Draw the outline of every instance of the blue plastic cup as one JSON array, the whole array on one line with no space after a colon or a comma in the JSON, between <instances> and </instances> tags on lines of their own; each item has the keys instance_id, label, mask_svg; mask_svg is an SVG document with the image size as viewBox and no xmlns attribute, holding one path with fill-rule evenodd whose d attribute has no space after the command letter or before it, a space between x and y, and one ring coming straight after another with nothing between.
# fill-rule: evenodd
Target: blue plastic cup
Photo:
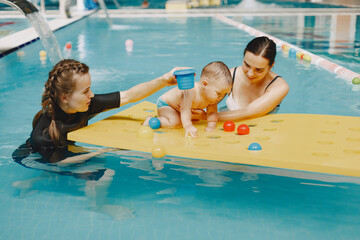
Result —
<instances>
[{"instance_id":1,"label":"blue plastic cup","mask_svg":"<svg viewBox=\"0 0 360 240\"><path fill-rule=\"evenodd\" d=\"M178 85L178 88L182 90L185 90L194 88L195 69L185 69L183 70L178 70L174 72L174 74L176 77Z\"/></svg>"}]
</instances>

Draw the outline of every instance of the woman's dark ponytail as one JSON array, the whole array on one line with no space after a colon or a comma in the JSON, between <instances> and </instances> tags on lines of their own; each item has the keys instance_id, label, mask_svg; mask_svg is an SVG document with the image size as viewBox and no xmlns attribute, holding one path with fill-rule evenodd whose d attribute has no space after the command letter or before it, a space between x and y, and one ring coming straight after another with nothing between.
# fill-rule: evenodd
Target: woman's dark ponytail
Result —
<instances>
[{"instance_id":1,"label":"woman's dark ponytail","mask_svg":"<svg viewBox=\"0 0 360 240\"><path fill-rule=\"evenodd\" d=\"M261 56L269 60L269 66L272 66L275 60L276 54L276 45L272 40L265 36L255 38L249 42L244 51L244 56L247 51L248 51L252 53L257 56Z\"/></svg>"}]
</instances>

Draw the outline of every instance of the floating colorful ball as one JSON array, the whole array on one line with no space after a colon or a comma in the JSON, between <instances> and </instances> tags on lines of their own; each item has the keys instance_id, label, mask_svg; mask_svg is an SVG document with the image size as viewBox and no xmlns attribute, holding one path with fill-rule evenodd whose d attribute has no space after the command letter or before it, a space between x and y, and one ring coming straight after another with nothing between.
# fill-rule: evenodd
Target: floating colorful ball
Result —
<instances>
[{"instance_id":1,"label":"floating colorful ball","mask_svg":"<svg viewBox=\"0 0 360 240\"><path fill-rule=\"evenodd\" d=\"M310 62L311 60L311 56L307 54L306 53L303 57L303 60L306 61Z\"/></svg>"},{"instance_id":2,"label":"floating colorful ball","mask_svg":"<svg viewBox=\"0 0 360 240\"><path fill-rule=\"evenodd\" d=\"M226 121L223 125L223 127L224 131L229 132L231 132L235 130L235 123L231 121Z\"/></svg>"},{"instance_id":3,"label":"floating colorful ball","mask_svg":"<svg viewBox=\"0 0 360 240\"><path fill-rule=\"evenodd\" d=\"M301 52L299 50L296 54L296 56L298 59L302 59L304 54Z\"/></svg>"},{"instance_id":4,"label":"floating colorful ball","mask_svg":"<svg viewBox=\"0 0 360 240\"><path fill-rule=\"evenodd\" d=\"M249 134L250 130L248 126L246 124L243 124L239 125L237 129L237 133L240 135L244 135Z\"/></svg>"},{"instance_id":5,"label":"floating colorful ball","mask_svg":"<svg viewBox=\"0 0 360 240\"><path fill-rule=\"evenodd\" d=\"M133 40L129 39L128 38L125 42L125 47L127 52L129 52L129 53L133 51L133 47L134 43Z\"/></svg>"},{"instance_id":6,"label":"floating colorful ball","mask_svg":"<svg viewBox=\"0 0 360 240\"><path fill-rule=\"evenodd\" d=\"M255 151L262 150L262 148L260 144L255 142L253 143L251 143L248 148L248 150Z\"/></svg>"},{"instance_id":7,"label":"floating colorful ball","mask_svg":"<svg viewBox=\"0 0 360 240\"><path fill-rule=\"evenodd\" d=\"M294 48L290 48L289 51L289 55L291 58L295 58L296 56L296 50Z\"/></svg>"},{"instance_id":8,"label":"floating colorful ball","mask_svg":"<svg viewBox=\"0 0 360 240\"><path fill-rule=\"evenodd\" d=\"M18 57L22 57L25 56L25 52L23 51L18 51L17 54Z\"/></svg>"},{"instance_id":9,"label":"floating colorful ball","mask_svg":"<svg viewBox=\"0 0 360 240\"><path fill-rule=\"evenodd\" d=\"M165 155L165 151L163 147L159 145L155 146L152 149L152 156L155 158L163 158Z\"/></svg>"},{"instance_id":10,"label":"floating colorful ball","mask_svg":"<svg viewBox=\"0 0 360 240\"><path fill-rule=\"evenodd\" d=\"M282 49L285 51L287 51L291 48L287 45L285 43L283 46L282 44Z\"/></svg>"},{"instance_id":11,"label":"floating colorful ball","mask_svg":"<svg viewBox=\"0 0 360 240\"><path fill-rule=\"evenodd\" d=\"M360 84L360 78L359 77L355 77L352 79L352 83L355 84Z\"/></svg>"},{"instance_id":12,"label":"floating colorful ball","mask_svg":"<svg viewBox=\"0 0 360 240\"><path fill-rule=\"evenodd\" d=\"M154 117L149 120L149 125L152 129L156 129L160 128L161 124L160 120L158 118Z\"/></svg>"},{"instance_id":13,"label":"floating colorful ball","mask_svg":"<svg viewBox=\"0 0 360 240\"><path fill-rule=\"evenodd\" d=\"M71 43L69 41L67 44L66 42L66 46L65 44L66 49L71 49L72 47Z\"/></svg>"},{"instance_id":14,"label":"floating colorful ball","mask_svg":"<svg viewBox=\"0 0 360 240\"><path fill-rule=\"evenodd\" d=\"M47 56L47 52L44 50L42 50L39 52L39 56L42 57L46 57Z\"/></svg>"}]
</instances>

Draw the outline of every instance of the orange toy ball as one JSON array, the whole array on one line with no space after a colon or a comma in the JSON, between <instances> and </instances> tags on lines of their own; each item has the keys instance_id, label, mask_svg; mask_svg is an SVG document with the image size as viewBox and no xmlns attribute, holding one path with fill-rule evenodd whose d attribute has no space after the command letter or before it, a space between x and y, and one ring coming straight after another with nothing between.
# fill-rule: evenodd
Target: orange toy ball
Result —
<instances>
[{"instance_id":1,"label":"orange toy ball","mask_svg":"<svg viewBox=\"0 0 360 240\"><path fill-rule=\"evenodd\" d=\"M235 130L235 126L234 122L230 121L226 121L223 125L223 127L224 131L229 132L231 132Z\"/></svg>"},{"instance_id":2,"label":"orange toy ball","mask_svg":"<svg viewBox=\"0 0 360 240\"><path fill-rule=\"evenodd\" d=\"M237 131L239 135L244 135L249 134L250 131L248 126L246 124L242 124L238 126Z\"/></svg>"},{"instance_id":3,"label":"orange toy ball","mask_svg":"<svg viewBox=\"0 0 360 240\"><path fill-rule=\"evenodd\" d=\"M71 43L66 43L65 47L67 48L65 49L71 49L72 46Z\"/></svg>"}]
</instances>

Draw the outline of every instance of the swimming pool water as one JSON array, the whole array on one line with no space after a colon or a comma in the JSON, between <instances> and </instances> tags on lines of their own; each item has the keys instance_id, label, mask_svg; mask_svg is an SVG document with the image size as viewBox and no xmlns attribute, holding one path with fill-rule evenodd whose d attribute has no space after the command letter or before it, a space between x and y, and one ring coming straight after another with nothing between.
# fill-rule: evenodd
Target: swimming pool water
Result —
<instances>
[{"instance_id":1,"label":"swimming pool water","mask_svg":"<svg viewBox=\"0 0 360 240\"><path fill-rule=\"evenodd\" d=\"M345 177L204 161L167 157L163 160L153 160L149 154L128 151L119 151L102 155L82 164L58 168L51 171L71 172L72 176L32 169L16 164L11 157L12 152L30 135L32 117L40 108L41 92L51 66L49 59L43 64L37 55L43 48L39 41L20 49L26 54L19 58L16 51L0 59L0 100L0 198L3 202L0 206L0 239L193 239L355 239L359 234L360 187L358 178ZM74 58L89 64L92 77L92 90L96 93L127 89L137 83L152 79L166 72L175 66L190 66L196 68L198 81L202 67L211 61L220 60L233 67L241 63L243 48L252 37L241 31L211 18L184 18L113 19L114 25L110 28L105 20L94 15L55 32L61 47L70 41L73 47L71 52L64 52L65 56ZM315 66L307 66L284 56L279 51L274 71L290 83L290 92L280 108L281 113L305 113L359 116L359 92L346 82L330 73ZM105 171L109 175L98 181L85 180L87 172ZM125 50L124 43L126 39L134 40L134 51L129 55ZM168 89L164 89L146 99L153 102ZM101 114L92 121L96 121L119 111L119 109ZM93 146L79 144L93 151ZM31 158L26 163L34 164ZM102 207L94 206L95 202Z\"/></svg>"},{"instance_id":2,"label":"swimming pool water","mask_svg":"<svg viewBox=\"0 0 360 240\"><path fill-rule=\"evenodd\" d=\"M301 15L295 16L267 16L265 22L263 17L234 17L233 19L243 23L261 31L283 40L322 57L326 59L351 70L358 73L360 72L360 15L347 16L348 18L345 24L351 26L352 31L337 33L342 35L338 40L331 35L335 32L336 26L331 24L336 21L340 23L342 15L334 14L336 15L322 16L305 16Z\"/></svg>"}]
</instances>

